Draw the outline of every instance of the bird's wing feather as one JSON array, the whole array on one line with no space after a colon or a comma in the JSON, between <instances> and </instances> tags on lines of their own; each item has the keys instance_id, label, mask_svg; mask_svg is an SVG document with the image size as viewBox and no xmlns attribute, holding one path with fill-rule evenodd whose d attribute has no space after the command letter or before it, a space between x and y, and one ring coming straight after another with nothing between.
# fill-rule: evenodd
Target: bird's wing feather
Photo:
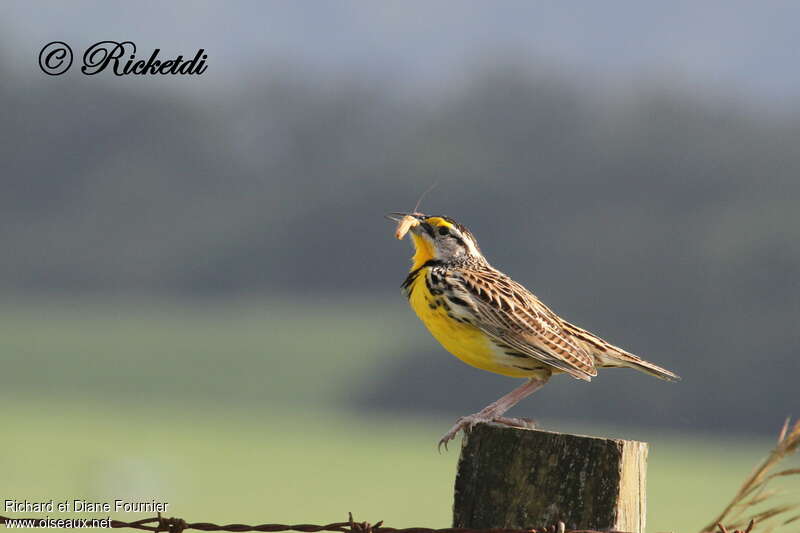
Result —
<instances>
[{"instance_id":1,"label":"bird's wing feather","mask_svg":"<svg viewBox=\"0 0 800 533\"><path fill-rule=\"evenodd\" d=\"M561 370L577 378L587 380L597 374L592 356L574 341L563 327L560 319L525 288L500 272L490 268L455 268L450 271L449 280L452 286L461 288L462 296L469 298L475 310L475 325L495 341Z\"/></svg>"}]
</instances>

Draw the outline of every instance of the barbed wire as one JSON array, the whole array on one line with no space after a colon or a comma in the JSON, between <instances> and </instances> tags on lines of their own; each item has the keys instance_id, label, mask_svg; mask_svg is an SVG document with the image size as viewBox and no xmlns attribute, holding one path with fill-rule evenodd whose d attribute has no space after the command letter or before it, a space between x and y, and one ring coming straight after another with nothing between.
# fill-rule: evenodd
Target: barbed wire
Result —
<instances>
[{"instance_id":1,"label":"barbed wire","mask_svg":"<svg viewBox=\"0 0 800 533\"><path fill-rule=\"evenodd\" d=\"M566 529L563 521L549 527L524 529L491 528L485 529L476 529L452 527L437 529L426 527L418 527L396 528L384 526L383 520L373 523L353 521L353 514L349 513L348 522L335 522L321 526L310 524L261 524L254 526L243 524L227 524L222 526L206 522L187 522L181 518L163 518L159 512L156 517L127 522L120 520L110 520L110 527L117 529L136 529L158 533L181 533L189 528L201 531L229 531L233 533L241 533L247 531L261 531L267 533L286 531L297 531L301 533L318 533L322 531L328 531L336 533L624 533L620 531L609 530L601 531L589 529ZM0 515L0 524L4 525L9 521L35 523L42 518L11 518ZM755 521L751 520L746 529L729 531L721 524L717 524L721 533L751 533Z\"/></svg>"},{"instance_id":2,"label":"barbed wire","mask_svg":"<svg viewBox=\"0 0 800 533\"><path fill-rule=\"evenodd\" d=\"M291 525L281 524L261 524L257 525L235 524L220 525L204 522L189 523L180 518L164 518L160 513L155 517L142 519L131 522L116 520L110 520L110 528L126 528L150 531L156 533L181 533L185 530L214 531L222 531L236 533L256 531L269 533L290 531L304 533L332 532L339 533L624 533L619 531L567 530L562 522L549 527L522 529L492 528L483 529L461 528L443 528L439 529L423 527L395 528L384 526L382 520L374 523L355 521L350 513L348 521L332 523L324 525L300 524ZM0 524L5 524L9 521L34 523L42 519L11 518L0 516Z\"/></svg>"},{"instance_id":3,"label":"barbed wire","mask_svg":"<svg viewBox=\"0 0 800 533\"><path fill-rule=\"evenodd\" d=\"M214 531L222 531L236 533L256 531L268 533L283 532L317 533L321 532L350 533L625 533L612 530L567 530L563 521L549 527L522 529L490 528L483 529L461 528L442 528L438 529L425 527L395 528L383 526L383 521L379 521L374 524L355 521L350 512L348 521L332 523L324 525L298 524L293 525L279 524L263 524L257 525L235 524L220 525L204 522L189 523L182 519L173 517L163 518L160 513L155 517L142 519L132 522L110 520L110 528L125 528L149 531L156 533L181 533L185 530ZM0 524L5 525L9 521L35 523L42 519L11 518L0 516ZM730 532L721 524L717 524L721 533L750 533L754 524L752 520L745 531L737 530Z\"/></svg>"}]
</instances>

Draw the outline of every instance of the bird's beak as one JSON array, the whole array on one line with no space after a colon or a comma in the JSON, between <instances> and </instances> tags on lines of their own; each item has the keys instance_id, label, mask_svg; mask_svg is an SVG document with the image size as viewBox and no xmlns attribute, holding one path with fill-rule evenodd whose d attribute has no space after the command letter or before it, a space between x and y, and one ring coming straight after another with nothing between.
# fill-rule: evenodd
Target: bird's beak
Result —
<instances>
[{"instance_id":1,"label":"bird's beak","mask_svg":"<svg viewBox=\"0 0 800 533\"><path fill-rule=\"evenodd\" d=\"M386 219L396 222L400 222L404 217L410 215L416 218L420 218L416 214L410 213L396 212L392 212L384 215Z\"/></svg>"},{"instance_id":2,"label":"bird's beak","mask_svg":"<svg viewBox=\"0 0 800 533\"><path fill-rule=\"evenodd\" d=\"M407 216L411 216L421 221L426 217L422 213L391 212L383 216L387 219L396 222L400 222L403 218Z\"/></svg>"},{"instance_id":3,"label":"bird's beak","mask_svg":"<svg viewBox=\"0 0 800 533\"><path fill-rule=\"evenodd\" d=\"M383 216L387 219L394 222L399 222L406 214L404 213L396 212L392 212L385 215Z\"/></svg>"}]
</instances>

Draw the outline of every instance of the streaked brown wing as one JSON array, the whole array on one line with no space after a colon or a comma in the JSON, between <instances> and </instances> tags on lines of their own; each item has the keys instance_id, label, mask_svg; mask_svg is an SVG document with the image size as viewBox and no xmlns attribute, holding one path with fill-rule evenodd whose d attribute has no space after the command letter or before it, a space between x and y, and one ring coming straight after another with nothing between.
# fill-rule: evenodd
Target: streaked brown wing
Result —
<instances>
[{"instance_id":1,"label":"streaked brown wing","mask_svg":"<svg viewBox=\"0 0 800 533\"><path fill-rule=\"evenodd\" d=\"M597 374L592 356L574 341L561 325L561 320L529 291L502 273L490 267L456 268L450 271L461 281L464 291L470 295L476 312L476 326L496 341L581 379L588 380Z\"/></svg>"}]
</instances>

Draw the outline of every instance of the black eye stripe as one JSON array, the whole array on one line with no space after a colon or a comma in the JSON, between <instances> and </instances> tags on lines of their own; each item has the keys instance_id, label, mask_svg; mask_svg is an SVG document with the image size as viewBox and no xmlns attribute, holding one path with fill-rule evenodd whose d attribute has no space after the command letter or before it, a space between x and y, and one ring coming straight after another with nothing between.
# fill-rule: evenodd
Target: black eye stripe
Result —
<instances>
[{"instance_id":1,"label":"black eye stripe","mask_svg":"<svg viewBox=\"0 0 800 533\"><path fill-rule=\"evenodd\" d=\"M460 246L466 248L466 244L464 240L458 235L450 232L449 228L445 226L438 226L438 231L437 229L439 235L444 236L450 235ZM433 235L432 227L430 233L432 237Z\"/></svg>"}]
</instances>

